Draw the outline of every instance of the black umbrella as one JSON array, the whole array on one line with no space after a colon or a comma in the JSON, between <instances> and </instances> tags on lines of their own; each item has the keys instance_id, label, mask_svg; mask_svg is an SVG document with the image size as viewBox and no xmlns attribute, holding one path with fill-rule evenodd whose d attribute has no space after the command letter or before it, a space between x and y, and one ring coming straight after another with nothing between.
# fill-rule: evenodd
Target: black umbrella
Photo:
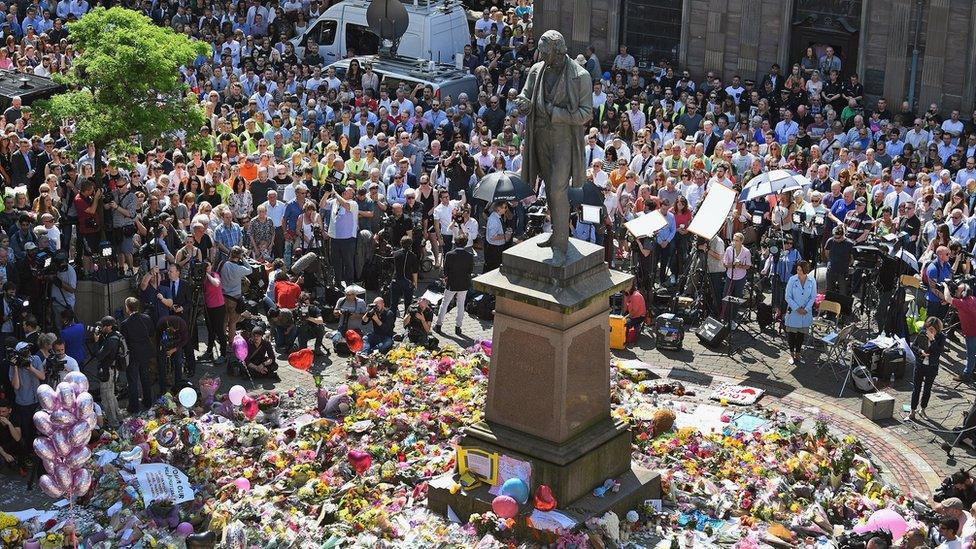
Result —
<instances>
[{"instance_id":1,"label":"black umbrella","mask_svg":"<svg viewBox=\"0 0 976 549\"><path fill-rule=\"evenodd\" d=\"M524 183L519 174L508 171L491 173L481 179L474 190L473 198L483 200L489 203L497 201L518 201L535 194L534 190Z\"/></svg>"}]
</instances>

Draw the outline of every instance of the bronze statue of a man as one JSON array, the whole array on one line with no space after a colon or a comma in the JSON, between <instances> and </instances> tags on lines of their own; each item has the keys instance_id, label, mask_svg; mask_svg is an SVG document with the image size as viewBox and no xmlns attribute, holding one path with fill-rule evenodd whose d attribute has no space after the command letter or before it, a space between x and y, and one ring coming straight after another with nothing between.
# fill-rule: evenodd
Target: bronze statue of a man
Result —
<instances>
[{"instance_id":1,"label":"bronze statue of a man","mask_svg":"<svg viewBox=\"0 0 976 549\"><path fill-rule=\"evenodd\" d=\"M565 262L570 230L570 212L568 192L571 179L573 187L581 187L585 181L584 128L593 115L591 77L584 68L567 56L567 46L562 34L551 29L544 33L538 41L537 50L541 60L531 67L520 95L515 99L519 114L527 115L525 134L526 149L523 156L522 177L527 184L535 185L537 175L545 182L546 194L552 226L552 234L541 246L551 246L553 250L553 263Z\"/></svg>"}]
</instances>

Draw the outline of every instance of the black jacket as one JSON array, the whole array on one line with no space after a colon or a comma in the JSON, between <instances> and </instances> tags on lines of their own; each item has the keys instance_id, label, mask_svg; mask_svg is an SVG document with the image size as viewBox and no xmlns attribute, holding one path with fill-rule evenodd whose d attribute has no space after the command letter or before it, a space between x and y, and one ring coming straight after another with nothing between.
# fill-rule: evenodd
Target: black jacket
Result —
<instances>
[{"instance_id":1,"label":"black jacket","mask_svg":"<svg viewBox=\"0 0 976 549\"><path fill-rule=\"evenodd\" d=\"M121 335L114 331L107 335L102 335L99 340L95 343L95 351L94 362L100 371L109 368L114 367L116 359L120 346L119 339Z\"/></svg>"},{"instance_id":2,"label":"black jacket","mask_svg":"<svg viewBox=\"0 0 976 549\"><path fill-rule=\"evenodd\" d=\"M466 291L470 289L470 284L473 271L474 261L473 254L463 248L454 248L445 255L444 276L446 279L446 289L453 291Z\"/></svg>"},{"instance_id":3,"label":"black jacket","mask_svg":"<svg viewBox=\"0 0 976 549\"><path fill-rule=\"evenodd\" d=\"M153 340L155 328L151 319L146 313L139 312L132 314L123 320L120 325L120 331L130 351L130 362L139 362L147 360L153 356L153 350L155 347Z\"/></svg>"},{"instance_id":4,"label":"black jacket","mask_svg":"<svg viewBox=\"0 0 976 549\"><path fill-rule=\"evenodd\" d=\"M17 151L11 155L11 177L13 186L27 186L30 182L28 176L28 164L21 152ZM30 151L27 153L30 163L30 169L37 170L37 159Z\"/></svg>"}]
</instances>

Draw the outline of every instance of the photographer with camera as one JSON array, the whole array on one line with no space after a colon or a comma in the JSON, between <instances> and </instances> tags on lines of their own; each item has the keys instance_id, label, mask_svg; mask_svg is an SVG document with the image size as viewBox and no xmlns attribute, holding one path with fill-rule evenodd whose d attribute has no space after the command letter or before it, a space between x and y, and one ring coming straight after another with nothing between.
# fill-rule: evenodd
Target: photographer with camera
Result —
<instances>
[{"instance_id":1,"label":"photographer with camera","mask_svg":"<svg viewBox=\"0 0 976 549\"><path fill-rule=\"evenodd\" d=\"M976 481L966 470L959 470L944 479L939 488L935 490L931 500L938 502L942 502L950 498L957 498L961 500L964 508L969 509L976 501Z\"/></svg>"},{"instance_id":2,"label":"photographer with camera","mask_svg":"<svg viewBox=\"0 0 976 549\"><path fill-rule=\"evenodd\" d=\"M52 387L61 382L66 373L80 371L78 362L72 357L66 354L66 344L64 340L59 338L54 338L53 334L44 334L51 337L53 340L50 347L50 354L47 358L44 364L45 374L45 379L50 380Z\"/></svg>"},{"instance_id":3,"label":"photographer with camera","mask_svg":"<svg viewBox=\"0 0 976 549\"><path fill-rule=\"evenodd\" d=\"M106 426L110 428L118 426L120 422L119 406L115 394L116 377L119 370L125 370L127 366L127 349L120 333L116 331L117 323L113 316L104 316L99 323L99 331L96 332L92 360L96 366L100 383L99 388L101 405L104 412Z\"/></svg>"},{"instance_id":4,"label":"photographer with camera","mask_svg":"<svg viewBox=\"0 0 976 549\"><path fill-rule=\"evenodd\" d=\"M57 270L56 274L45 274L41 277L50 283L49 294L50 302L53 315L52 326L56 329L61 329L61 317L64 311L73 309L76 303L77 275L73 265L68 262L68 250L61 250L56 253L52 259L52 264Z\"/></svg>"},{"instance_id":5,"label":"photographer with camera","mask_svg":"<svg viewBox=\"0 0 976 549\"><path fill-rule=\"evenodd\" d=\"M343 187L339 193L334 187L329 195L327 208L330 212L330 221L328 227L328 233L331 240L330 253L336 281L336 286L342 287L355 282L355 258L359 228L358 219L358 204L355 199L355 189L351 186Z\"/></svg>"},{"instance_id":6,"label":"photographer with camera","mask_svg":"<svg viewBox=\"0 0 976 549\"><path fill-rule=\"evenodd\" d=\"M473 255L474 251L473 246L479 234L479 226L478 221L473 218L470 205L463 202L457 206L456 212L452 217L451 223L449 227L452 233L452 241L453 247L462 248L467 248Z\"/></svg>"},{"instance_id":7,"label":"photographer with camera","mask_svg":"<svg viewBox=\"0 0 976 549\"><path fill-rule=\"evenodd\" d=\"M371 325L372 329L363 340L363 347L361 354L368 355L371 350L376 350L382 353L386 352L392 347L396 316L396 312L386 307L382 297L376 297L361 319L364 325Z\"/></svg>"},{"instance_id":8,"label":"photographer with camera","mask_svg":"<svg viewBox=\"0 0 976 549\"><path fill-rule=\"evenodd\" d=\"M136 233L135 219L137 212L137 201L135 192L131 189L130 180L126 177L119 177L116 181L116 190L112 193L113 199L106 203L106 209L112 213L112 224L111 239L119 265L123 266L125 276L135 270L133 237Z\"/></svg>"},{"instance_id":9,"label":"photographer with camera","mask_svg":"<svg viewBox=\"0 0 976 549\"><path fill-rule=\"evenodd\" d=\"M406 312L402 320L404 328L406 329L406 337L412 343L430 348L436 348L436 342L430 342L431 327L434 314L433 310L428 300L422 297L407 308Z\"/></svg>"},{"instance_id":10,"label":"photographer with camera","mask_svg":"<svg viewBox=\"0 0 976 549\"><path fill-rule=\"evenodd\" d=\"M362 289L349 285L344 290L344 296L338 300L334 308L333 313L339 319L337 331L332 335L333 347L335 349L340 345L345 345L345 335L348 330L353 330L362 335L363 331L364 317L367 310L367 306L364 299L358 297L356 291Z\"/></svg>"},{"instance_id":11,"label":"photographer with camera","mask_svg":"<svg viewBox=\"0 0 976 549\"><path fill-rule=\"evenodd\" d=\"M413 238L404 235L400 240L400 248L393 253L393 279L390 286L390 294L391 302L388 307L396 314L402 297L405 309L412 303L414 294L417 287L419 276L419 260L413 249Z\"/></svg>"},{"instance_id":12,"label":"photographer with camera","mask_svg":"<svg viewBox=\"0 0 976 549\"><path fill-rule=\"evenodd\" d=\"M77 245L82 248L83 268L85 273L91 273L93 264L92 257L99 249L99 235L101 228L99 221L102 195L102 189L96 191L94 180L86 179L81 183L80 192L75 199L75 206L78 216L77 230L79 243Z\"/></svg>"},{"instance_id":13,"label":"photographer with camera","mask_svg":"<svg viewBox=\"0 0 976 549\"><path fill-rule=\"evenodd\" d=\"M13 422L22 434L21 443L25 450L25 456L32 453L30 449L35 437L35 430L33 422L33 416L40 408L36 395L37 389L43 381L46 381L41 358L31 353L30 345L22 340L12 349L8 349L7 360L10 364L8 376L14 392Z\"/></svg>"},{"instance_id":14,"label":"photographer with camera","mask_svg":"<svg viewBox=\"0 0 976 549\"><path fill-rule=\"evenodd\" d=\"M235 247L230 250L230 257L219 270L220 278L223 284L223 293L225 304L227 341L232 341L237 329L237 323L239 319L239 311L244 309L238 307L243 298L242 280L253 272L252 266L244 260L245 250L241 247Z\"/></svg>"},{"instance_id":15,"label":"photographer with camera","mask_svg":"<svg viewBox=\"0 0 976 549\"><path fill-rule=\"evenodd\" d=\"M476 167L475 159L471 156L465 143L457 141L451 153L444 153L441 160L441 168L443 172L448 180L448 189L449 195L452 200L457 200L461 198L461 191L467 191L472 177L474 176Z\"/></svg>"},{"instance_id":16,"label":"photographer with camera","mask_svg":"<svg viewBox=\"0 0 976 549\"><path fill-rule=\"evenodd\" d=\"M268 322L274 330L275 350L282 358L287 358L297 337L298 331L295 312L289 308L272 307L268 312L267 317Z\"/></svg>"},{"instance_id":17,"label":"photographer with camera","mask_svg":"<svg viewBox=\"0 0 976 549\"><path fill-rule=\"evenodd\" d=\"M776 318L780 318L784 313L786 309L785 290L788 282L793 275L796 263L802 259L800 254L794 247L793 236L785 234L781 239L774 239L771 235L767 242L770 247L761 273L770 278L772 291L772 304L774 308Z\"/></svg>"},{"instance_id":18,"label":"photographer with camera","mask_svg":"<svg viewBox=\"0 0 976 549\"><path fill-rule=\"evenodd\" d=\"M147 314L141 311L140 303L135 297L129 297L123 302L126 316L120 326L120 332L130 353L130 359L125 371L127 380L128 394L127 410L131 415L150 409L153 402L150 373L150 364L156 361L154 350L156 345L153 339L155 332L155 325ZM57 354L57 341L54 349Z\"/></svg>"}]
</instances>

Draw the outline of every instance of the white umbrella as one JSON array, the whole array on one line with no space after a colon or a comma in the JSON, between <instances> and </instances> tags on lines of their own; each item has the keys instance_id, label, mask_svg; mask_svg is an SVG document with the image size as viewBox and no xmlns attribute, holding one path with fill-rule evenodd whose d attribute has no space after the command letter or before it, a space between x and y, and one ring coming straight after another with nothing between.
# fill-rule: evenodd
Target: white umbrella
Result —
<instances>
[{"instance_id":1,"label":"white umbrella","mask_svg":"<svg viewBox=\"0 0 976 549\"><path fill-rule=\"evenodd\" d=\"M750 180L740 193L739 201L743 202L773 194L805 188L811 186L811 181L804 176L796 174L786 170L778 169L758 175Z\"/></svg>"}]
</instances>

